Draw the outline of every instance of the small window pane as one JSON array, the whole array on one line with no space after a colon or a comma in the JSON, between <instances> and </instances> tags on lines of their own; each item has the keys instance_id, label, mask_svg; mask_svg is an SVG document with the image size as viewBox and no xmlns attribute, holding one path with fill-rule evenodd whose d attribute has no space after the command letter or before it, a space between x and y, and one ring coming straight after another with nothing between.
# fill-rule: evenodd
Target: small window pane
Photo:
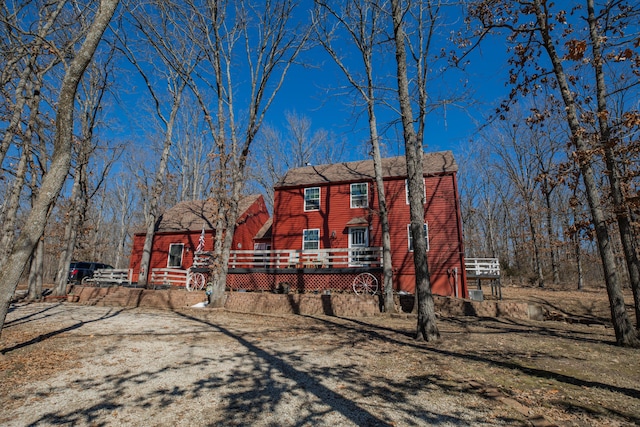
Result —
<instances>
[{"instance_id":1,"label":"small window pane","mask_svg":"<svg viewBox=\"0 0 640 427\"><path fill-rule=\"evenodd\" d=\"M408 179L405 179L405 188L406 204L408 205L410 204L409 199L409 188ZM424 197L422 201L423 204L426 204L426 183L427 185L426 178L423 182L424 188L423 186L424 193Z\"/></svg>"},{"instance_id":2,"label":"small window pane","mask_svg":"<svg viewBox=\"0 0 640 427\"><path fill-rule=\"evenodd\" d=\"M411 228L410 223L407 227L408 232L409 250L409 251L413 251L414 250L413 245L413 239L411 231ZM429 244L428 225L426 222L424 225L424 229L426 245L426 250L429 251Z\"/></svg>"},{"instance_id":3,"label":"small window pane","mask_svg":"<svg viewBox=\"0 0 640 427\"><path fill-rule=\"evenodd\" d=\"M176 267L182 267L182 256L183 252L184 244L171 244L169 249L168 266L169 268Z\"/></svg>"},{"instance_id":4,"label":"small window pane","mask_svg":"<svg viewBox=\"0 0 640 427\"><path fill-rule=\"evenodd\" d=\"M368 187L367 183L358 183L356 184L351 184L351 208L360 208L368 206Z\"/></svg>"},{"instance_id":5,"label":"small window pane","mask_svg":"<svg viewBox=\"0 0 640 427\"><path fill-rule=\"evenodd\" d=\"M305 229L303 232L303 250L319 250L319 229Z\"/></svg>"},{"instance_id":6,"label":"small window pane","mask_svg":"<svg viewBox=\"0 0 640 427\"><path fill-rule=\"evenodd\" d=\"M304 193L305 201L305 205L304 210L307 211L319 210L320 206L320 187L315 187L313 188L309 188L305 189L305 195Z\"/></svg>"}]
</instances>

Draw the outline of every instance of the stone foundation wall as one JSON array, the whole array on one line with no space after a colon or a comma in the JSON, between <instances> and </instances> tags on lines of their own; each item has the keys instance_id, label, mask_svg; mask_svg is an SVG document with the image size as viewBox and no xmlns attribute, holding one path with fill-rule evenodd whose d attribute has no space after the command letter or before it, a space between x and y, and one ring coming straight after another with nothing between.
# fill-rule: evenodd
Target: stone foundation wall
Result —
<instances>
[{"instance_id":1,"label":"stone foundation wall","mask_svg":"<svg viewBox=\"0 0 640 427\"><path fill-rule=\"evenodd\" d=\"M208 300L204 292L188 292L182 289L157 290L130 288L117 286L101 288L81 286L74 286L73 293L79 296L79 302L91 305L131 307L147 307L167 309L189 307Z\"/></svg>"},{"instance_id":2,"label":"stone foundation wall","mask_svg":"<svg viewBox=\"0 0 640 427\"><path fill-rule=\"evenodd\" d=\"M345 317L365 317L380 315L380 302L378 296L359 296L352 293L312 294L278 294L263 292L228 292L225 308L233 311L251 313L322 315ZM126 288L117 286L105 288L74 286L72 292L79 296L79 302L84 304L129 307L150 307L168 309L189 307L208 300L204 292L188 292L183 289L157 290ZM506 317L521 319L544 320L543 308L534 304L485 300L481 302L466 300L450 297L436 297L434 299L436 312L445 317L455 316ZM410 312L413 305L413 296L400 296L396 302L406 312Z\"/></svg>"}]
</instances>

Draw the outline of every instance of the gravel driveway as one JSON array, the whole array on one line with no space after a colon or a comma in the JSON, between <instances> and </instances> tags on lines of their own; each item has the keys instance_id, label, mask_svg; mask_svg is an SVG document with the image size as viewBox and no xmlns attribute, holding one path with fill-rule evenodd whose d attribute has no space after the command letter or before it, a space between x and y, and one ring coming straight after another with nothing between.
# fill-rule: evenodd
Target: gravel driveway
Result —
<instances>
[{"instance_id":1,"label":"gravel driveway","mask_svg":"<svg viewBox=\"0 0 640 427\"><path fill-rule=\"evenodd\" d=\"M510 425L523 423L523 416L509 406L475 393L466 393L464 387L438 380L441 370L449 367L430 364L423 354L428 348L409 337L415 320L373 318L348 320L331 317L275 316L249 315L202 309L190 309L180 312L84 306L61 303L18 305L10 311L2 338L3 360L25 356L23 374L18 377L4 371L2 380L6 386L0 401L0 424L7 426L40 425L178 425L327 426Z\"/></svg>"}]
</instances>

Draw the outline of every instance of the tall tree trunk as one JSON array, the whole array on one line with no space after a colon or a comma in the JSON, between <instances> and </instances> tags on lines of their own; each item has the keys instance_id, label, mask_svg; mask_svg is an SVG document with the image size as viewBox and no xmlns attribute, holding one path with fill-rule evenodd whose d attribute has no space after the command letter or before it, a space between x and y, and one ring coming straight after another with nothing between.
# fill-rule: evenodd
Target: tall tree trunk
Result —
<instances>
[{"instance_id":1,"label":"tall tree trunk","mask_svg":"<svg viewBox=\"0 0 640 427\"><path fill-rule=\"evenodd\" d=\"M532 202L529 198L526 201L526 210L528 218L529 229L531 236L534 252L534 268L537 278L538 286L542 288L545 285L544 280L544 276L541 257L540 254L540 247L539 238L536 226L535 227L533 216L533 211L531 206Z\"/></svg>"},{"instance_id":2,"label":"tall tree trunk","mask_svg":"<svg viewBox=\"0 0 640 427\"><path fill-rule=\"evenodd\" d=\"M391 313L397 311L395 304L393 293L393 272L391 252L391 242L387 203L384 187L383 174L381 163L382 163L375 115L372 103L369 107L370 112L369 117L371 141L372 145L376 187L378 198L378 213L380 218L382 234L383 262L383 288L384 312Z\"/></svg>"},{"instance_id":3,"label":"tall tree trunk","mask_svg":"<svg viewBox=\"0 0 640 427\"><path fill-rule=\"evenodd\" d=\"M20 202L20 197L25 181L28 169L28 162L30 147L30 143L25 140L16 172L16 176L11 187L11 190L5 204L2 226L2 234L0 238L0 266L5 265L13 249L13 245L16 235L16 224Z\"/></svg>"},{"instance_id":4,"label":"tall tree trunk","mask_svg":"<svg viewBox=\"0 0 640 427\"><path fill-rule=\"evenodd\" d=\"M82 192L82 170L83 166L79 159L74 179L70 200L70 205L68 213L68 219L65 227L62 245L62 250L59 257L58 268L56 275L56 284L53 291L53 295L60 296L65 295L68 281L70 264L72 260L76 243L77 231L82 221L82 217L85 210L83 206L86 202L82 199L87 195Z\"/></svg>"},{"instance_id":5,"label":"tall tree trunk","mask_svg":"<svg viewBox=\"0 0 640 427\"><path fill-rule=\"evenodd\" d=\"M163 191L163 182L169 159L169 155L173 139L173 129L178 111L180 107L183 90L186 84L184 79L180 83L176 88L173 94L173 98L172 109L169 118L165 123L166 128L163 149L158 168L156 172L153 186L149 203L149 211L145 223L145 227L146 233L141 260L138 284L142 286L146 286L148 282L149 267L155 231L156 222L159 217L159 201Z\"/></svg>"},{"instance_id":6,"label":"tall tree trunk","mask_svg":"<svg viewBox=\"0 0 640 427\"><path fill-rule=\"evenodd\" d=\"M582 265L582 259L580 243L579 231L576 231L573 237L574 243L574 254L576 263L577 275L577 290L584 290L584 275Z\"/></svg>"},{"instance_id":7,"label":"tall tree trunk","mask_svg":"<svg viewBox=\"0 0 640 427\"><path fill-rule=\"evenodd\" d=\"M411 233L413 237L417 303L418 313L416 339L430 341L439 339L440 335L436 322L434 301L431 290L430 276L428 267L424 226L424 189L422 141L418 141L414 128L414 122L409 89L405 43L405 36L401 0L391 0L391 8L393 23L397 70L398 96L402 118L403 127L410 202Z\"/></svg>"},{"instance_id":8,"label":"tall tree trunk","mask_svg":"<svg viewBox=\"0 0 640 427\"><path fill-rule=\"evenodd\" d=\"M557 285L560 281L559 268L558 251L556 245L556 240L552 222L553 218L552 215L551 192L547 183L546 184L547 179L544 178L542 189L545 202L547 226L547 233L550 250L553 279L553 283Z\"/></svg>"},{"instance_id":9,"label":"tall tree trunk","mask_svg":"<svg viewBox=\"0 0 640 427\"><path fill-rule=\"evenodd\" d=\"M125 184L123 185L117 185L116 188L117 194L121 207L120 215L118 223L118 246L115 261L115 268L121 268L122 260L126 258L124 256L128 227L128 216L130 205L129 201L130 193L130 187Z\"/></svg>"},{"instance_id":10,"label":"tall tree trunk","mask_svg":"<svg viewBox=\"0 0 640 427\"><path fill-rule=\"evenodd\" d=\"M29 98L28 105L30 112L26 128L22 136L22 151L15 177L9 196L5 203L5 208L0 221L2 225L2 235L0 239L0 265L4 265L11 253L16 235L16 223L20 202L20 198L25 182L31 156L33 132L38 125L38 118L41 88L41 83L38 77L33 86L29 84L25 85L26 95Z\"/></svg>"},{"instance_id":11,"label":"tall tree trunk","mask_svg":"<svg viewBox=\"0 0 640 427\"><path fill-rule=\"evenodd\" d=\"M604 61L601 51L601 36L598 31L598 23L595 15L594 0L587 0L588 18L593 55L593 64L596 82L598 121L600 136L600 143L604 149L606 164L615 214L623 247L626 264L633 293L636 319L636 329L640 331L640 265L635 246L635 238L629 218L621 183L620 172L614 151L615 141L611 141L611 130L609 124L610 111L608 109L606 100L607 94L603 65Z\"/></svg>"},{"instance_id":12,"label":"tall tree trunk","mask_svg":"<svg viewBox=\"0 0 640 427\"><path fill-rule=\"evenodd\" d=\"M547 24L547 17L539 0L534 0L533 5L542 38L543 46L547 52L555 74L565 106L565 113L572 137L572 142L576 145L578 159L583 178L586 193L596 234L599 251L602 261L610 307L612 320L618 346L640 347L640 340L634 328L626 311L622 289L616 267L615 257L607 225L606 217L601 202L598 185L592 166L591 151L588 142L583 134L578 117L577 108L562 65L562 60L555 47L555 42L550 36Z\"/></svg>"},{"instance_id":13,"label":"tall tree trunk","mask_svg":"<svg viewBox=\"0 0 640 427\"><path fill-rule=\"evenodd\" d=\"M43 178L41 187L35 202L15 243L14 248L5 268L0 272L0 332L4 325L10 302L23 272L33 251L44 231L50 208L55 202L63 185L69 171L71 156L71 148L73 133L73 117L75 96L78 85L114 13L119 1L115 0L101 0L100 6L87 32L86 37L79 50L67 67L60 91L56 112L56 131L54 141L54 148L50 168Z\"/></svg>"},{"instance_id":14,"label":"tall tree trunk","mask_svg":"<svg viewBox=\"0 0 640 427\"><path fill-rule=\"evenodd\" d=\"M42 298L43 284L43 273L44 251L44 239L42 236L38 241L38 242L31 258L29 278L28 281L28 286L27 301L33 301L38 300Z\"/></svg>"},{"instance_id":15,"label":"tall tree trunk","mask_svg":"<svg viewBox=\"0 0 640 427\"><path fill-rule=\"evenodd\" d=\"M369 131L374 169L375 186L378 197L378 209L377 213L380 219L382 238L383 295L384 311L389 313L396 311L395 302L393 296L393 272L391 252L391 242L387 203L384 186L380 145L375 108L376 98L373 61L374 49L377 43L381 28L379 26L381 10L378 4L373 3L350 9L349 3L341 5L342 9L335 10L327 2L316 0L316 4L331 14L344 27L356 46L362 60L365 82L361 83L354 72L346 65L341 56L332 46L331 37L334 27L327 31L322 25L328 22L327 16L317 15L316 31L318 31L320 42L325 48L342 71L349 82L359 93L365 102L367 107Z\"/></svg>"}]
</instances>

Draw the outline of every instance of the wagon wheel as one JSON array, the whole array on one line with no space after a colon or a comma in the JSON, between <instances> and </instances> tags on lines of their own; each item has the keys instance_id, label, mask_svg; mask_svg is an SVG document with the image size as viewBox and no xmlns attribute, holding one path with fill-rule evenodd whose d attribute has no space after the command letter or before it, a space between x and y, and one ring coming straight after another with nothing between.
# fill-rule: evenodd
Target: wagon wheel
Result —
<instances>
[{"instance_id":1,"label":"wagon wheel","mask_svg":"<svg viewBox=\"0 0 640 427\"><path fill-rule=\"evenodd\" d=\"M378 281L375 276L370 273L360 273L354 280L352 286L354 291L357 295L364 294L376 294L378 287Z\"/></svg>"},{"instance_id":2,"label":"wagon wheel","mask_svg":"<svg viewBox=\"0 0 640 427\"><path fill-rule=\"evenodd\" d=\"M205 276L201 273L195 273L191 274L187 282L187 290L190 291L195 291L204 289L205 281Z\"/></svg>"}]
</instances>

